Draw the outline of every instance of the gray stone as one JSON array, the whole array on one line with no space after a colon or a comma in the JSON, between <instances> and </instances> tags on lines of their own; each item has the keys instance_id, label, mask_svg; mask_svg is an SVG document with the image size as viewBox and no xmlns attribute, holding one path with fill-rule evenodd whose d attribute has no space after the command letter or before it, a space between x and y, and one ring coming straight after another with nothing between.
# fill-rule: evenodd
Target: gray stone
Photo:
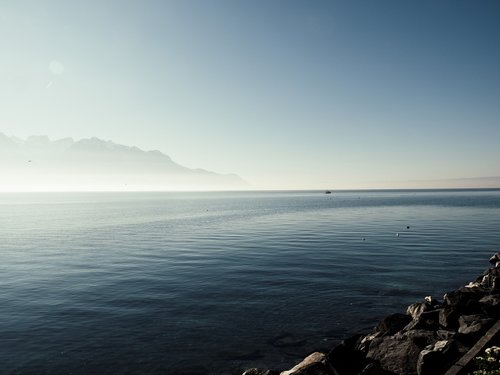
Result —
<instances>
[{"instance_id":1,"label":"gray stone","mask_svg":"<svg viewBox=\"0 0 500 375\"><path fill-rule=\"evenodd\" d=\"M448 340L453 339L456 335L456 331L446 330L441 329L436 331L437 336L439 340Z\"/></svg>"},{"instance_id":2,"label":"gray stone","mask_svg":"<svg viewBox=\"0 0 500 375\"><path fill-rule=\"evenodd\" d=\"M444 308L440 310L439 315L439 323L442 327L446 328L450 328L452 329L457 327L458 325L458 321L459 313L451 306L445 306Z\"/></svg>"},{"instance_id":3,"label":"gray stone","mask_svg":"<svg viewBox=\"0 0 500 375\"><path fill-rule=\"evenodd\" d=\"M404 329L406 331L418 329L433 330L437 330L439 327L439 318L441 309L432 310L423 312L419 315L417 319L409 323Z\"/></svg>"},{"instance_id":4,"label":"gray stone","mask_svg":"<svg viewBox=\"0 0 500 375\"><path fill-rule=\"evenodd\" d=\"M496 319L500 318L500 295L496 294L492 294L484 297L479 300L484 312L490 317Z\"/></svg>"},{"instance_id":5,"label":"gray stone","mask_svg":"<svg viewBox=\"0 0 500 375\"><path fill-rule=\"evenodd\" d=\"M495 319L488 318L484 315L465 315L459 317L459 325L458 332L462 338L463 341L468 342L472 342L478 338L494 323Z\"/></svg>"},{"instance_id":6,"label":"gray stone","mask_svg":"<svg viewBox=\"0 0 500 375\"><path fill-rule=\"evenodd\" d=\"M371 343L366 358L378 361L383 369L398 374L407 374L409 375L416 374L416 367L419 354L421 350L413 341L409 339L397 338L393 336L388 336L374 339Z\"/></svg>"},{"instance_id":7,"label":"gray stone","mask_svg":"<svg viewBox=\"0 0 500 375\"><path fill-rule=\"evenodd\" d=\"M420 352L417 364L417 371L418 375L432 375L444 372L460 355L458 351L454 340L443 340L437 341L434 345L430 345Z\"/></svg>"},{"instance_id":8,"label":"gray stone","mask_svg":"<svg viewBox=\"0 0 500 375\"><path fill-rule=\"evenodd\" d=\"M429 310L430 309L430 305L424 302L417 302L419 303L414 303L407 307L406 314L411 316L413 320L417 320L422 313Z\"/></svg>"},{"instance_id":9,"label":"gray stone","mask_svg":"<svg viewBox=\"0 0 500 375\"><path fill-rule=\"evenodd\" d=\"M436 342L436 337L433 332L424 330L411 330L413 331L399 332L393 336L389 336L373 339L369 347L367 358L378 361L383 369L398 374L417 374L416 368L419 354L422 349Z\"/></svg>"},{"instance_id":10,"label":"gray stone","mask_svg":"<svg viewBox=\"0 0 500 375\"><path fill-rule=\"evenodd\" d=\"M370 363L358 374L363 375L392 375L394 374L381 368L379 364L377 363Z\"/></svg>"},{"instance_id":11,"label":"gray stone","mask_svg":"<svg viewBox=\"0 0 500 375\"><path fill-rule=\"evenodd\" d=\"M484 272L480 282L483 287L490 290L497 291L500 289L500 268L496 267L495 268L491 268Z\"/></svg>"},{"instance_id":12,"label":"gray stone","mask_svg":"<svg viewBox=\"0 0 500 375\"><path fill-rule=\"evenodd\" d=\"M405 332L400 332L393 336L396 338L405 340L408 339L417 345L420 349L424 349L426 346L434 344L437 340L437 336L435 332L427 330L417 329L418 330L413 330Z\"/></svg>"},{"instance_id":13,"label":"gray stone","mask_svg":"<svg viewBox=\"0 0 500 375\"><path fill-rule=\"evenodd\" d=\"M337 375L328 363L327 358L325 354L319 352L315 352L308 356L301 362L289 370L281 372L280 375Z\"/></svg>"},{"instance_id":14,"label":"gray stone","mask_svg":"<svg viewBox=\"0 0 500 375\"><path fill-rule=\"evenodd\" d=\"M493 255L489 260L490 263L495 264L500 261L500 253L497 253Z\"/></svg>"},{"instance_id":15,"label":"gray stone","mask_svg":"<svg viewBox=\"0 0 500 375\"><path fill-rule=\"evenodd\" d=\"M373 333L375 334L368 335L362 338L360 342L356 348L357 349L364 352L367 352L370 344L374 339L380 337L382 333L378 332Z\"/></svg>"},{"instance_id":16,"label":"gray stone","mask_svg":"<svg viewBox=\"0 0 500 375\"><path fill-rule=\"evenodd\" d=\"M345 340L334 348L328 353L328 360L332 367L340 374L356 374L360 372L366 364L366 360L365 353L362 351L357 349L363 335L357 335Z\"/></svg>"},{"instance_id":17,"label":"gray stone","mask_svg":"<svg viewBox=\"0 0 500 375\"><path fill-rule=\"evenodd\" d=\"M457 290L448 293L444 295L445 306L451 306L452 308L460 313L460 315L467 314L475 314L481 312L481 307L478 301L488 293L484 288L470 288L464 287Z\"/></svg>"},{"instance_id":18,"label":"gray stone","mask_svg":"<svg viewBox=\"0 0 500 375\"><path fill-rule=\"evenodd\" d=\"M386 317L377 324L376 331L383 335L392 335L398 332L404 328L407 324L411 322L411 317L408 315L398 313L392 314Z\"/></svg>"}]
</instances>

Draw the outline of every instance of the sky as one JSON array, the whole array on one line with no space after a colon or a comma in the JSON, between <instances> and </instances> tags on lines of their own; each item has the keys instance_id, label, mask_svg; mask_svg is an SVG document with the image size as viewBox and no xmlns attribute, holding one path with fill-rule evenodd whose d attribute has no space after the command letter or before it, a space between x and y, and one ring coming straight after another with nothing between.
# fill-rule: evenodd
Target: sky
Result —
<instances>
[{"instance_id":1,"label":"sky","mask_svg":"<svg viewBox=\"0 0 500 375\"><path fill-rule=\"evenodd\" d=\"M0 0L0 132L21 138L43 134L53 139L97 137L146 150L158 149L183 166L238 174L256 188L268 189L432 187L430 181L440 181L441 187L453 187L459 179L500 176L500 2L496 1L254 1L222 0L136 1Z\"/></svg>"}]
</instances>

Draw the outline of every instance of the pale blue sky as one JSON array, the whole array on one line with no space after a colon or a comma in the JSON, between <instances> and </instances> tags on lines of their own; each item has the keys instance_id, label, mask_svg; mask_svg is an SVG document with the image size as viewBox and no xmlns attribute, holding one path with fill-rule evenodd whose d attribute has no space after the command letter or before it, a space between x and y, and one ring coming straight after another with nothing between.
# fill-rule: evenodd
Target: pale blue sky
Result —
<instances>
[{"instance_id":1,"label":"pale blue sky","mask_svg":"<svg viewBox=\"0 0 500 375\"><path fill-rule=\"evenodd\" d=\"M500 1L259 1L4 1L0 2L0 132L21 137L45 133L52 138L93 136L146 149L160 149L182 165L238 174L259 188L336 188L424 186L417 181L500 175Z\"/></svg>"}]
</instances>

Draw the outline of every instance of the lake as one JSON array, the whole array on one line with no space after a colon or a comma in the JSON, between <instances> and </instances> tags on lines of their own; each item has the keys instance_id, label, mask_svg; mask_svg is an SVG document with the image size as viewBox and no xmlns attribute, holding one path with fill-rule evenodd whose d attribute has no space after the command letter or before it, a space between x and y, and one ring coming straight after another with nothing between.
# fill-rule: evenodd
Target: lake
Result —
<instances>
[{"instance_id":1,"label":"lake","mask_svg":"<svg viewBox=\"0 0 500 375\"><path fill-rule=\"evenodd\" d=\"M291 192L89 193L0 193L0 373L5 374L84 374L107 373L134 374L240 374L245 367L288 368L314 350L327 350L347 335L372 328L382 316L403 311L406 306L430 294L441 300L443 294L475 279L488 265L487 259L500 248L500 190L425 191L334 191L330 196L320 191Z\"/></svg>"}]
</instances>

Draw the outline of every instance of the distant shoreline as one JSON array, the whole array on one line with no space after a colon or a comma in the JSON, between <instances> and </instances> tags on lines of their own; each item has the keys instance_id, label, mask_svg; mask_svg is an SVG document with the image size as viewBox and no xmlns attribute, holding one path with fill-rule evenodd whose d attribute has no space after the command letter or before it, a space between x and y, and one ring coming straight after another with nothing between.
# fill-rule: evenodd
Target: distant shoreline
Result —
<instances>
[{"instance_id":1,"label":"distant shoreline","mask_svg":"<svg viewBox=\"0 0 500 375\"><path fill-rule=\"evenodd\" d=\"M31 193L323 193L327 190L321 189L263 189L227 190L119 190L111 189L109 190L20 190L16 191L12 190L0 191L0 194ZM337 193L393 193L402 192L406 193L433 192L477 192L500 191L500 187L494 188L424 188L380 189L330 189L333 196Z\"/></svg>"}]
</instances>

